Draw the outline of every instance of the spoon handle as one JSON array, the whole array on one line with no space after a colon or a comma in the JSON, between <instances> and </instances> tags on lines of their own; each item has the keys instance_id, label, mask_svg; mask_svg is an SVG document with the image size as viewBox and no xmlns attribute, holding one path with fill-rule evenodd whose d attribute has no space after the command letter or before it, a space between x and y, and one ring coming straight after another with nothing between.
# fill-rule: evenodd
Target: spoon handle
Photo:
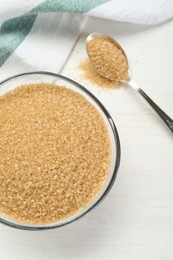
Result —
<instances>
[{"instance_id":1,"label":"spoon handle","mask_svg":"<svg viewBox=\"0 0 173 260\"><path fill-rule=\"evenodd\" d=\"M157 113L162 119L164 122L168 127L171 131L173 134L173 120L158 106L144 91L140 88L139 87L137 84L134 80L130 79L131 80L127 81L126 82L127 85L132 87L133 88L143 96L143 97L151 106Z\"/></svg>"}]
</instances>

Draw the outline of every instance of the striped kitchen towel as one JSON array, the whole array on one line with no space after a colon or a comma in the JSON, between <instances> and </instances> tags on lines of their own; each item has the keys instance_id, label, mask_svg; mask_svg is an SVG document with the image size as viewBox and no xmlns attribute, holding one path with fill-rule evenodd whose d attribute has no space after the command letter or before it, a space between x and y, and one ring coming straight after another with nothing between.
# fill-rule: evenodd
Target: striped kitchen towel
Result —
<instances>
[{"instance_id":1,"label":"striped kitchen towel","mask_svg":"<svg viewBox=\"0 0 173 260\"><path fill-rule=\"evenodd\" d=\"M21 0L1 0L0 15L0 71L1 79L12 74L30 70L47 70L55 72L59 72L68 57L79 34L88 16L92 16L109 19L117 21L141 24L157 24L172 18L173 14L173 0L90 0L86 1L82 0L29 0L25 1Z\"/></svg>"}]
</instances>

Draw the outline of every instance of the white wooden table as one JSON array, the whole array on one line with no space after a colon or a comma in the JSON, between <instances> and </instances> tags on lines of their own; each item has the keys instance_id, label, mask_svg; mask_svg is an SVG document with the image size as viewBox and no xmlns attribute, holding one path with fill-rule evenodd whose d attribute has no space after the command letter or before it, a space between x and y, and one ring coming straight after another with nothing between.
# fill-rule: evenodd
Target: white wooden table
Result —
<instances>
[{"instance_id":1,"label":"white wooden table","mask_svg":"<svg viewBox=\"0 0 173 260\"><path fill-rule=\"evenodd\" d=\"M173 136L157 115L141 97L134 90L125 88L114 90L105 91L83 81L79 77L80 72L77 66L80 60L86 57L84 41L87 34L94 31L108 34L115 38L126 50L129 60L132 76L166 113L173 117L173 21L168 23L153 27L117 23L109 21L90 18L86 24L80 37L62 73L67 76L79 81L100 99L112 115L119 131L122 151L121 164L116 182L108 197L92 212L80 220L63 228L47 231L32 232L13 229L0 224L0 260L55 260L86 260L173 260Z\"/></svg>"}]
</instances>

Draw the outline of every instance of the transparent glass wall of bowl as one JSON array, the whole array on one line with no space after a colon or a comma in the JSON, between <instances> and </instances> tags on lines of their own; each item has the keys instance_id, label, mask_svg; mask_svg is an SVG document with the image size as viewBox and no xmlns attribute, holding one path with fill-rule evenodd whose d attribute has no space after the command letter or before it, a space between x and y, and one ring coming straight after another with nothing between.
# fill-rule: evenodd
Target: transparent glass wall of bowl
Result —
<instances>
[{"instance_id":1,"label":"transparent glass wall of bowl","mask_svg":"<svg viewBox=\"0 0 173 260\"><path fill-rule=\"evenodd\" d=\"M42 225L24 224L10 218L1 213L0 214L0 222L18 228L31 230L48 229L62 226L72 222L77 219L83 216L90 211L103 200L111 188L115 180L120 161L120 145L118 133L114 123L110 115L103 105L99 101L95 96L83 87L77 83L68 78L64 77L60 75L47 72L33 72L29 73L25 73L18 75L16 75L0 83L0 95L2 95L18 86L29 84L40 83L51 83L60 86L64 86L75 91L79 93L87 99L98 111L102 117L107 127L111 145L111 157L109 169L108 173L107 178L102 188L95 198L84 208L80 211L73 215L67 218L60 221Z\"/></svg>"}]
</instances>

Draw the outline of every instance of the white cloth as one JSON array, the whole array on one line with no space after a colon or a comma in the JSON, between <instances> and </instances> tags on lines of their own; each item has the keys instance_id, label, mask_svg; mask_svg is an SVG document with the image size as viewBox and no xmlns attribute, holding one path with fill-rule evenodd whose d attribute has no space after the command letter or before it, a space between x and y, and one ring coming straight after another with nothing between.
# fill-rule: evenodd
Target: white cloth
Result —
<instances>
[{"instance_id":1,"label":"white cloth","mask_svg":"<svg viewBox=\"0 0 173 260\"><path fill-rule=\"evenodd\" d=\"M173 0L114 0L101 5L95 8L88 12L88 15L96 16L99 17L118 21L122 22L126 22L140 24L155 24L163 22L173 17Z\"/></svg>"},{"instance_id":2,"label":"white cloth","mask_svg":"<svg viewBox=\"0 0 173 260\"><path fill-rule=\"evenodd\" d=\"M50 12L43 13L45 12L38 13L37 17L29 33L11 55L7 58L5 62L0 68L0 81L12 75L26 71L45 70L55 72L60 72L70 53L87 19L87 16L92 16L115 20L115 21L128 22L140 24L156 24L169 19L173 16L173 0L115 0L113 1L109 1L101 4L89 11L82 14ZM0 26L5 21L9 19L23 15L29 12L40 4L46 2L42 0L30 0L26 1L20 0L12 1L14 0L1 0L0 15Z\"/></svg>"}]
</instances>

